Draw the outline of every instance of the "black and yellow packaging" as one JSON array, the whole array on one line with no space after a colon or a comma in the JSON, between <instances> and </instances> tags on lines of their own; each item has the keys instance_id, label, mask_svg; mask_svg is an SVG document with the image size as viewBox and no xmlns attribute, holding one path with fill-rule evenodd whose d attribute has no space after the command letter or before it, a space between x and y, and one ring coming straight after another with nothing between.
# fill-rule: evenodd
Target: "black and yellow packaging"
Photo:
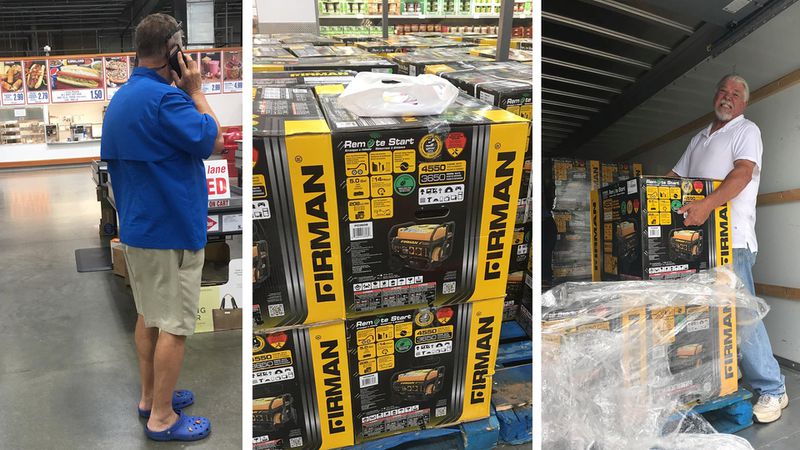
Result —
<instances>
[{"instance_id":1,"label":"black and yellow packaging","mask_svg":"<svg viewBox=\"0 0 800 450\"><path fill-rule=\"evenodd\" d=\"M448 49L435 48L433 49L422 50L411 53L392 54L388 58L398 64L398 73L405 75L415 76L426 73L426 67L458 62L486 62L491 60L484 57L471 55L464 49Z\"/></svg>"},{"instance_id":2,"label":"black and yellow packaging","mask_svg":"<svg viewBox=\"0 0 800 450\"><path fill-rule=\"evenodd\" d=\"M360 118L339 107L337 101L340 90L333 86L316 87L323 111L332 129L333 163L335 171L345 285L344 294L347 318L388 310L395 311L426 305L441 306L504 296L529 123L525 119L462 95L440 116L371 118Z\"/></svg>"},{"instance_id":3,"label":"black and yellow packaging","mask_svg":"<svg viewBox=\"0 0 800 450\"><path fill-rule=\"evenodd\" d=\"M353 445L353 412L351 403L347 345L344 323L333 323L266 333L255 333L253 337L253 415L253 448L258 450L299 449L331 449Z\"/></svg>"},{"instance_id":4,"label":"black and yellow packaging","mask_svg":"<svg viewBox=\"0 0 800 450\"><path fill-rule=\"evenodd\" d=\"M253 124L254 145L253 164L253 309L255 330L318 322L344 318L344 301L339 236L338 207L336 202L330 133L312 91L307 89L274 87L257 89L253 104L254 117Z\"/></svg>"},{"instance_id":5,"label":"black and yellow packaging","mask_svg":"<svg viewBox=\"0 0 800 450\"><path fill-rule=\"evenodd\" d=\"M355 437L357 443L404 432L480 419L489 416L493 376L502 319L503 299L499 298L466 304L412 310L394 314L380 314L346 321Z\"/></svg>"},{"instance_id":6,"label":"black and yellow packaging","mask_svg":"<svg viewBox=\"0 0 800 450\"><path fill-rule=\"evenodd\" d=\"M685 226L683 216L677 212L685 204L705 198L715 189L719 182L703 179L653 177L645 176L606 186L593 195L592 218L593 253L597 262L594 280L649 279L668 279L681 277L709 268L732 263L732 250L730 238L730 218L729 203L717 208L702 226Z\"/></svg>"},{"instance_id":7,"label":"black and yellow packaging","mask_svg":"<svg viewBox=\"0 0 800 450\"><path fill-rule=\"evenodd\" d=\"M684 304L662 305L635 301L630 307L620 308L618 303L612 306L593 298L582 307L575 305L569 310L560 310L556 313L543 311L542 338L545 345L558 345L572 335L598 330L622 333L621 350L614 355L620 356L625 386L650 386L654 395L666 398L675 398L686 404L708 400L733 393L738 390L738 377L736 333L736 312L734 307ZM598 318L592 321L580 319L578 326L568 327L564 325L577 316Z\"/></svg>"},{"instance_id":8,"label":"black and yellow packaging","mask_svg":"<svg viewBox=\"0 0 800 450\"><path fill-rule=\"evenodd\" d=\"M266 87L270 86L275 87L292 87L296 86L303 87L311 87L319 85L341 84L346 85L350 83L356 75L356 72L347 70L335 70L331 71L313 71L307 72L299 71L257 72L253 74L253 87Z\"/></svg>"},{"instance_id":9,"label":"black and yellow packaging","mask_svg":"<svg viewBox=\"0 0 800 450\"><path fill-rule=\"evenodd\" d=\"M397 64L376 56L345 56L323 57L293 58L254 57L253 72L282 71L330 71L349 70L360 72L397 73Z\"/></svg>"},{"instance_id":10,"label":"black and yellow packaging","mask_svg":"<svg viewBox=\"0 0 800 450\"><path fill-rule=\"evenodd\" d=\"M530 119L532 114L532 87L530 66L526 66L524 69L518 68L505 69L499 68L488 70L485 66L472 71L443 73L441 76L471 95L497 107L508 110L517 115Z\"/></svg>"},{"instance_id":11,"label":"black and yellow packaging","mask_svg":"<svg viewBox=\"0 0 800 450\"><path fill-rule=\"evenodd\" d=\"M337 57L369 56L369 52L356 47L340 46L323 46L301 45L293 45L286 48L294 55L299 58L328 57Z\"/></svg>"}]
</instances>

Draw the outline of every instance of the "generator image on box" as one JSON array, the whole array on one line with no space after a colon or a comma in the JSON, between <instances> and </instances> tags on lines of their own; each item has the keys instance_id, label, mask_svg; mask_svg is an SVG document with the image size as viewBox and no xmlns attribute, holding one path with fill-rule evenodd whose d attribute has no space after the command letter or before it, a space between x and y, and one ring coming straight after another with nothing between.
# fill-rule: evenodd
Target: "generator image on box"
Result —
<instances>
[{"instance_id":1,"label":"generator image on box","mask_svg":"<svg viewBox=\"0 0 800 450\"><path fill-rule=\"evenodd\" d=\"M423 401L440 392L442 387L445 369L442 365L434 369L420 369L397 373L392 376L392 392L399 398L409 401Z\"/></svg>"},{"instance_id":2,"label":"generator image on box","mask_svg":"<svg viewBox=\"0 0 800 450\"><path fill-rule=\"evenodd\" d=\"M337 198L346 318L371 315L377 311L401 311L426 305L436 307L505 296L518 199L530 126L528 120L462 94L451 107L439 116L369 118L356 116L338 104L341 86L317 86L315 90L332 134L332 163L335 168L336 190L327 191L328 199Z\"/></svg>"},{"instance_id":3,"label":"generator image on box","mask_svg":"<svg viewBox=\"0 0 800 450\"><path fill-rule=\"evenodd\" d=\"M333 174L330 133L312 91L304 88L264 87L256 91L253 106L253 282L254 330L260 330L341 319L345 317L338 215Z\"/></svg>"},{"instance_id":4,"label":"generator image on box","mask_svg":"<svg viewBox=\"0 0 800 450\"><path fill-rule=\"evenodd\" d=\"M698 229L676 229L670 231L669 242L670 258L677 261L694 261L698 259L702 253L703 247L703 237L702 230Z\"/></svg>"},{"instance_id":5,"label":"generator image on box","mask_svg":"<svg viewBox=\"0 0 800 450\"><path fill-rule=\"evenodd\" d=\"M296 421L296 412L293 406L293 398L289 393L275 397L271 397L256 399L253 402L253 413L252 417L254 434L263 434L273 432L285 426L290 425Z\"/></svg>"},{"instance_id":6,"label":"generator image on box","mask_svg":"<svg viewBox=\"0 0 800 450\"><path fill-rule=\"evenodd\" d=\"M353 445L352 407L344 323L340 322L296 328L253 334L252 372L253 406L253 448L261 450L308 449L331 449Z\"/></svg>"},{"instance_id":7,"label":"generator image on box","mask_svg":"<svg viewBox=\"0 0 800 450\"><path fill-rule=\"evenodd\" d=\"M404 432L480 419L488 416L489 412L493 377L503 311L503 297L450 306L428 307L400 312L371 315L346 321L355 436L357 443Z\"/></svg>"},{"instance_id":8,"label":"generator image on box","mask_svg":"<svg viewBox=\"0 0 800 450\"><path fill-rule=\"evenodd\" d=\"M705 198L717 189L720 181L690 178L643 176L611 184L593 192L591 197L592 259L593 281L606 281L654 279L675 279L714 267L732 264L733 255L730 232L730 204L726 203L715 209L703 225L686 227L683 215L678 212L683 206Z\"/></svg>"},{"instance_id":9,"label":"generator image on box","mask_svg":"<svg viewBox=\"0 0 800 450\"><path fill-rule=\"evenodd\" d=\"M406 267L423 271L434 270L452 254L454 239L455 222L449 222L438 224L416 224L412 222L393 226L390 230L390 246L393 256L400 261Z\"/></svg>"}]
</instances>

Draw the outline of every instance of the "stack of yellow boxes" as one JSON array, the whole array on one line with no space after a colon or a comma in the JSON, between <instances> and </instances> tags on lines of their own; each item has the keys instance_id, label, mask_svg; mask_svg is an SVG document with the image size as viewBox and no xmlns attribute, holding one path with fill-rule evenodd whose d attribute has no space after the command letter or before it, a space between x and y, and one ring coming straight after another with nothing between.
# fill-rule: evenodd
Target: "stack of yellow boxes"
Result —
<instances>
[{"instance_id":1,"label":"stack of yellow boxes","mask_svg":"<svg viewBox=\"0 0 800 450\"><path fill-rule=\"evenodd\" d=\"M462 95L439 117L360 118L339 107L336 100L343 86L319 86L315 89L259 87L254 98L254 245L254 337L253 342L254 448L290 448L301 446L335 448L404 432L488 417L514 227L529 125L525 119Z\"/></svg>"}]
</instances>

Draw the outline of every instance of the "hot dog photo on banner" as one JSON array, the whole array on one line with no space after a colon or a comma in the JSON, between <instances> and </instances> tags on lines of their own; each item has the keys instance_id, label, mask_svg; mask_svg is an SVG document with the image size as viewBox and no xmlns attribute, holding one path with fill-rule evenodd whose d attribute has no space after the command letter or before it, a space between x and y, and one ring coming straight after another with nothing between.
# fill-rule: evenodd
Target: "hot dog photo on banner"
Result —
<instances>
[{"instance_id":1,"label":"hot dog photo on banner","mask_svg":"<svg viewBox=\"0 0 800 450\"><path fill-rule=\"evenodd\" d=\"M52 102L87 101L100 101L105 99L104 91L103 66L102 58L59 59L49 59L49 78L52 88Z\"/></svg>"}]
</instances>

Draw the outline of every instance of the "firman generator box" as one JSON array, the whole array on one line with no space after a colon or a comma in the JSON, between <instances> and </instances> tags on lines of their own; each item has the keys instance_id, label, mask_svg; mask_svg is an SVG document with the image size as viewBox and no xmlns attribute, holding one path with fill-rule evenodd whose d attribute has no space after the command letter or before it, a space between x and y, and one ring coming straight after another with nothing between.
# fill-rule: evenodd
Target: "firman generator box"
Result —
<instances>
[{"instance_id":1,"label":"firman generator box","mask_svg":"<svg viewBox=\"0 0 800 450\"><path fill-rule=\"evenodd\" d=\"M685 404L708 400L738 391L738 376L736 332L736 311L734 306L682 305L647 304L640 302L629 308L619 308L619 301L613 307L592 298L584 307L544 314L542 320L543 345L559 345L574 335L599 330L622 334L621 349L609 353L621 356L625 384L629 386L649 385L656 396L679 398ZM564 325L578 315L585 317L598 317L596 321L579 320L580 326L570 327Z\"/></svg>"},{"instance_id":2,"label":"firman generator box","mask_svg":"<svg viewBox=\"0 0 800 450\"><path fill-rule=\"evenodd\" d=\"M727 203L711 213L708 220L702 226L686 226L682 215L676 212L687 203L706 198L721 182L704 179L653 177L645 176L609 185L592 194L592 236L593 280L668 279L681 277L709 268L732 263L732 251L730 234L730 211Z\"/></svg>"},{"instance_id":3,"label":"firman generator box","mask_svg":"<svg viewBox=\"0 0 800 450\"><path fill-rule=\"evenodd\" d=\"M253 122L253 309L254 330L260 330L344 318L344 301L339 226L330 133L311 89L264 87L256 90L253 106L254 115Z\"/></svg>"},{"instance_id":4,"label":"firman generator box","mask_svg":"<svg viewBox=\"0 0 800 450\"><path fill-rule=\"evenodd\" d=\"M504 296L529 124L525 119L462 95L440 116L361 118L338 106L337 100L341 87L321 86L316 88L322 108L332 130L333 148L329 163L335 167L335 191L326 191L329 198L336 192L338 216L345 285L344 294L347 318L389 310L393 311L424 306L441 306Z\"/></svg>"},{"instance_id":5,"label":"firman generator box","mask_svg":"<svg viewBox=\"0 0 800 450\"><path fill-rule=\"evenodd\" d=\"M371 55L350 57L346 56L324 57L294 58L296 59L284 58L254 57L253 72L272 71L327 71L350 70L362 72L397 73L397 64L376 56Z\"/></svg>"},{"instance_id":6,"label":"firman generator box","mask_svg":"<svg viewBox=\"0 0 800 450\"><path fill-rule=\"evenodd\" d=\"M479 61L484 62L489 60L483 57L471 55L465 51L457 49L443 49L437 48L417 51L412 53L407 53L390 55L390 59L398 64L398 73L405 75L415 76L426 73L426 67L431 66L462 61Z\"/></svg>"},{"instance_id":7,"label":"firman generator box","mask_svg":"<svg viewBox=\"0 0 800 450\"><path fill-rule=\"evenodd\" d=\"M443 73L441 76L474 97L528 119L532 118L532 101L533 91L531 79L531 68L527 65L525 70L506 70L500 69L488 70L484 67L472 71Z\"/></svg>"},{"instance_id":8,"label":"firman generator box","mask_svg":"<svg viewBox=\"0 0 800 450\"><path fill-rule=\"evenodd\" d=\"M380 314L347 321L347 333L355 441L362 442L394 434L484 418L489 415L493 376L502 319L503 298L464 304L406 311L394 314Z\"/></svg>"},{"instance_id":9,"label":"firman generator box","mask_svg":"<svg viewBox=\"0 0 800 450\"><path fill-rule=\"evenodd\" d=\"M353 411L351 406L349 373L344 324L339 322L331 324L297 328L267 333L255 333L253 337L252 375L253 395L252 423L253 427L253 448L261 450L286 449L331 449L353 445Z\"/></svg>"},{"instance_id":10,"label":"firman generator box","mask_svg":"<svg viewBox=\"0 0 800 450\"><path fill-rule=\"evenodd\" d=\"M292 87L296 86L303 87L311 87L319 85L336 84L348 85L354 78L357 72L345 70L336 70L332 71L313 71L309 72L295 71L263 72L255 72L253 75L253 87Z\"/></svg>"}]
</instances>

